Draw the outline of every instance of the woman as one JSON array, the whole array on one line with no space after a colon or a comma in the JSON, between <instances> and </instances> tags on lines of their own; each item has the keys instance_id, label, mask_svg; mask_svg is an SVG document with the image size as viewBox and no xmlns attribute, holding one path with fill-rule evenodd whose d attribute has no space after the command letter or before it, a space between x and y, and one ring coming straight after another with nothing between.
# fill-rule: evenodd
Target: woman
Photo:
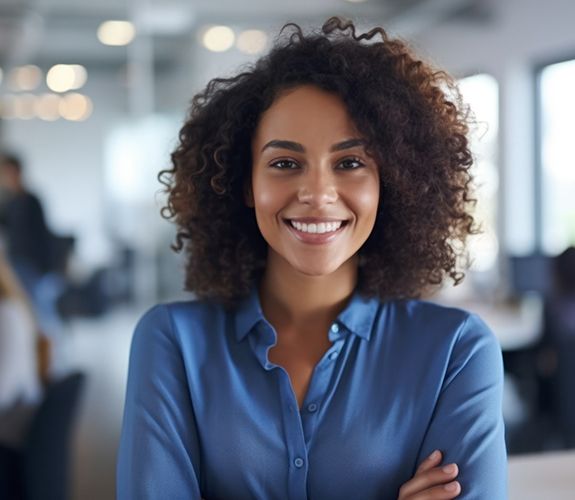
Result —
<instances>
[{"instance_id":1,"label":"woman","mask_svg":"<svg viewBox=\"0 0 575 500\"><path fill-rule=\"evenodd\" d=\"M178 498L362 498L418 499L431 498L505 499L506 462L501 411L502 367L498 343L477 316L412 299L440 283L445 275L461 281L456 260L467 235L475 231L470 208L470 156L465 115L457 108L456 91L448 76L415 59L402 41L390 39L380 27L358 36L352 24L332 17L318 34L306 35L294 24L268 55L235 78L214 80L194 100L165 182L169 195L166 213L180 226L176 247L188 251L186 285L200 297L197 301L157 306L140 320L133 342L118 473L119 499Z\"/></svg>"},{"instance_id":2,"label":"woman","mask_svg":"<svg viewBox=\"0 0 575 500\"><path fill-rule=\"evenodd\" d=\"M24 439L29 421L41 397L41 385L37 345L36 324L25 296L2 254L0 254L0 455L4 447L18 448Z\"/></svg>"}]
</instances>

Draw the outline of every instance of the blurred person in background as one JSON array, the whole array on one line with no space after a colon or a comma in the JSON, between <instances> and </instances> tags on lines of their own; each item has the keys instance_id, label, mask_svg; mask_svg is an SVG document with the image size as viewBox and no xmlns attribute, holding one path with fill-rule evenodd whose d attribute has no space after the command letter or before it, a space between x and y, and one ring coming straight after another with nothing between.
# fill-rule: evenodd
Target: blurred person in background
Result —
<instances>
[{"instance_id":1,"label":"blurred person in background","mask_svg":"<svg viewBox=\"0 0 575 500\"><path fill-rule=\"evenodd\" d=\"M47 375L46 343L39 341L37 325L33 314L24 292L2 254L0 254L0 498L7 498L2 489L6 482L11 483L13 478L8 477L14 464L10 463L13 456L11 450L19 448L25 438L28 426L42 395L42 381Z\"/></svg>"},{"instance_id":2,"label":"blurred person in background","mask_svg":"<svg viewBox=\"0 0 575 500\"><path fill-rule=\"evenodd\" d=\"M28 190L24 182L22 161L15 155L0 155L0 186L2 190L0 198L0 229L7 248L7 255L12 266L33 304L42 330L52 337L58 336L61 324L56 307L56 301L62 289L62 285L57 275L52 272L54 268L54 238L47 225L42 205L37 196Z\"/></svg>"},{"instance_id":3,"label":"blurred person in background","mask_svg":"<svg viewBox=\"0 0 575 500\"><path fill-rule=\"evenodd\" d=\"M234 78L213 80L193 100L167 175L161 177L169 193L164 215L175 219L178 229L176 248L187 250L186 284L199 300L155 306L140 320L133 338L117 478L119 500L228 498L431 499L505 499L507 466L501 405L503 375L501 352L497 339L477 315L415 299L450 277L457 283L462 280L458 256L467 236L474 233L467 116L452 78L416 58L407 45L379 28L359 34L352 22L333 17L318 31L306 35L297 24L287 25L272 51Z\"/></svg>"},{"instance_id":4,"label":"blurred person in background","mask_svg":"<svg viewBox=\"0 0 575 500\"><path fill-rule=\"evenodd\" d=\"M562 444L569 448L575 447L575 247L570 247L553 259L553 278L554 288L552 293L546 302L545 311L544 333L541 345L539 364L543 369L544 381L543 390L550 394L542 394L549 402L556 423L561 434Z\"/></svg>"}]
</instances>

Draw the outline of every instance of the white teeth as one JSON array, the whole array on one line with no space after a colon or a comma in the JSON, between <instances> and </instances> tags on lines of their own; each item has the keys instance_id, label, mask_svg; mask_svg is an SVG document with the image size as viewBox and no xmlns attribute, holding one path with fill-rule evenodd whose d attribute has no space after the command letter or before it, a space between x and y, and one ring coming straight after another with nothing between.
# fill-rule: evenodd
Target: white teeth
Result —
<instances>
[{"instance_id":1,"label":"white teeth","mask_svg":"<svg viewBox=\"0 0 575 500\"><path fill-rule=\"evenodd\" d=\"M299 231L309 233L318 234L322 234L336 231L342 226L342 221L322 223L317 224L313 223L308 224L295 221L290 221L291 225Z\"/></svg>"}]
</instances>

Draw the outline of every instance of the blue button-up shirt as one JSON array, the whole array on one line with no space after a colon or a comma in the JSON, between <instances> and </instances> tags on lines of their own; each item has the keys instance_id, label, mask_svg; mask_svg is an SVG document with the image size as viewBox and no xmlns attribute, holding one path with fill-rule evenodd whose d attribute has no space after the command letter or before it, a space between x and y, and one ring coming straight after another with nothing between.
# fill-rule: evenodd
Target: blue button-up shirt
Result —
<instances>
[{"instance_id":1,"label":"blue button-up shirt","mask_svg":"<svg viewBox=\"0 0 575 500\"><path fill-rule=\"evenodd\" d=\"M176 499L396 499L399 487L413 476L419 463L435 449L444 451L444 463L455 462L460 466L461 499L497 500L506 498L506 458L501 407L503 373L500 348L492 333L476 315L420 301L392 301L384 303L355 294L327 333L332 344L314 369L303 406L299 408L286 371L268 360L268 351L276 342L276 332L263 315L256 290L233 311L211 302L195 301L156 306L141 319L133 339L125 411L118 466L118 496L119 500Z\"/></svg>"}]
</instances>

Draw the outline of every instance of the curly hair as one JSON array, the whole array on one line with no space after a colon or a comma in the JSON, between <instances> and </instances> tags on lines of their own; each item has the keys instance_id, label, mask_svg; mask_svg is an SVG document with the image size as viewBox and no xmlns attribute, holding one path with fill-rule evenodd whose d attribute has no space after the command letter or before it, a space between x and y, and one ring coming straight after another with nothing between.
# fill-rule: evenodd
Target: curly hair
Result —
<instances>
[{"instance_id":1,"label":"curly hair","mask_svg":"<svg viewBox=\"0 0 575 500\"><path fill-rule=\"evenodd\" d=\"M231 304L246 295L265 269L267 245L258 228L253 208L246 206L244 193L251 180L251 141L260 117L281 91L301 85L310 84L338 95L345 104L353 122L366 141L369 154L375 159L380 170L380 202L374 229L360 251L358 288L361 293L382 299L418 297L450 276L457 285L464 277L460 264L467 236L478 232L469 209L474 203L470 170L473 161L467 141L469 114L451 77L416 58L404 41L390 38L381 27L358 35L352 22L333 17L326 21L320 32L305 34L297 24L285 24L270 52L233 78L211 80L203 91L195 96L179 136L179 145L171 156L172 168L159 173L159 178L166 188L168 200L162 211L163 217L175 220L179 229L173 249L187 251L185 288L200 296Z\"/></svg>"}]
</instances>

